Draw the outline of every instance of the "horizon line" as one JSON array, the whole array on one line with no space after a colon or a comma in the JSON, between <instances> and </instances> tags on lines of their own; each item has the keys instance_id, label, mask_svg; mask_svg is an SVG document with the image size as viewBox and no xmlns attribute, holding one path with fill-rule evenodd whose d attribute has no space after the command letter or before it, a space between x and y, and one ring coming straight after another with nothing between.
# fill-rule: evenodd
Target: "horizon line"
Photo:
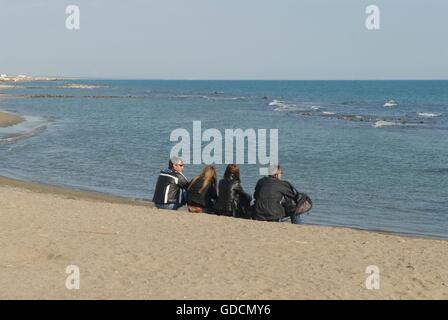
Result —
<instances>
[{"instance_id":1,"label":"horizon line","mask_svg":"<svg viewBox=\"0 0 448 320\"><path fill-rule=\"evenodd\" d=\"M446 78L424 78L420 79L416 78L389 78L380 79L376 78L352 79L298 79L300 78L295 79L267 78L258 79L244 78L172 78L157 78L135 77L102 77L80 76L73 76L51 75L28 75L29 77L34 78L48 78L72 80L117 80L140 81L448 81L448 77ZM15 75L11 75L8 77L17 77L19 74Z\"/></svg>"}]
</instances>

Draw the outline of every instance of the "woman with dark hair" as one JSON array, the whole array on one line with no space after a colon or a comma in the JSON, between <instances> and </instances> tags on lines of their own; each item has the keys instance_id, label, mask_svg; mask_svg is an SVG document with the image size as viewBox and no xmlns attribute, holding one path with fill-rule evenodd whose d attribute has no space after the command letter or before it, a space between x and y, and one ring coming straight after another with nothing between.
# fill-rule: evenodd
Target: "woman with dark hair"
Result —
<instances>
[{"instance_id":1,"label":"woman with dark hair","mask_svg":"<svg viewBox=\"0 0 448 320\"><path fill-rule=\"evenodd\" d=\"M207 165L201 172L199 175L193 178L187 190L187 202L189 212L201 213L205 212L210 213L217 198L217 174L215 169L212 165Z\"/></svg>"},{"instance_id":2,"label":"woman with dark hair","mask_svg":"<svg viewBox=\"0 0 448 320\"><path fill-rule=\"evenodd\" d=\"M220 180L218 189L219 193L218 199L215 205L215 212L219 215L232 216L242 218L250 218L249 209L252 197L244 191L241 185L240 174L239 167L235 164L229 164L226 169L223 180Z\"/></svg>"}]
</instances>

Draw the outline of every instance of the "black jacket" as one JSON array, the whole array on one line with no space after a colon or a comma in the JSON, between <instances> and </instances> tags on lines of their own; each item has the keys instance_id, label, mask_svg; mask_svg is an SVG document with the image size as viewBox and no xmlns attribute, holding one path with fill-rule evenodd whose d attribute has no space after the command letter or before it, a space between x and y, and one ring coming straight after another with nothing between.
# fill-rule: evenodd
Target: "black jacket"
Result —
<instances>
[{"instance_id":1,"label":"black jacket","mask_svg":"<svg viewBox=\"0 0 448 320\"><path fill-rule=\"evenodd\" d=\"M160 172L156 185L153 198L153 202L157 204L173 204L171 203L179 204L183 204L182 193L183 195L182 189L187 189L189 184L188 180L187 180L183 174L171 169L165 169Z\"/></svg>"},{"instance_id":2,"label":"black jacket","mask_svg":"<svg viewBox=\"0 0 448 320\"><path fill-rule=\"evenodd\" d=\"M227 215L231 215L240 217L244 217L247 211L251 201L252 197L244 191L239 181L232 176L228 179L224 179L220 180L218 190L219 194L218 199L215 205L215 210L218 214Z\"/></svg>"},{"instance_id":3,"label":"black jacket","mask_svg":"<svg viewBox=\"0 0 448 320\"><path fill-rule=\"evenodd\" d=\"M293 199L297 196L291 185L287 182L270 176L260 179L257 183L254 194L255 202L255 206L253 214L253 218L257 220L276 221L286 216L284 207L283 207L282 203L285 199Z\"/></svg>"},{"instance_id":4,"label":"black jacket","mask_svg":"<svg viewBox=\"0 0 448 320\"><path fill-rule=\"evenodd\" d=\"M193 183L192 183L187 191L187 203L190 205L199 207L203 208L212 209L214 203L217 198L216 182L211 182L206 189L204 189L201 193L200 190L203 186L204 180L200 178Z\"/></svg>"}]
</instances>

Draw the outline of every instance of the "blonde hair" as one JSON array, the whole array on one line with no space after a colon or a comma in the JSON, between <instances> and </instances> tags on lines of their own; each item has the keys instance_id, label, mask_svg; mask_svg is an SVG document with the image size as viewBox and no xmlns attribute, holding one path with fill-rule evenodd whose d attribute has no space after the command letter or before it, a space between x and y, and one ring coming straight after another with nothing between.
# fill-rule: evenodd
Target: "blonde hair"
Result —
<instances>
[{"instance_id":1,"label":"blonde hair","mask_svg":"<svg viewBox=\"0 0 448 320\"><path fill-rule=\"evenodd\" d=\"M203 180L203 184L199 191L199 193L203 192L211 183L215 183L216 185L217 178L217 174L215 168L211 165L207 165L201 172L198 176L194 177L190 184L189 188L188 186L188 191L201 177Z\"/></svg>"}]
</instances>

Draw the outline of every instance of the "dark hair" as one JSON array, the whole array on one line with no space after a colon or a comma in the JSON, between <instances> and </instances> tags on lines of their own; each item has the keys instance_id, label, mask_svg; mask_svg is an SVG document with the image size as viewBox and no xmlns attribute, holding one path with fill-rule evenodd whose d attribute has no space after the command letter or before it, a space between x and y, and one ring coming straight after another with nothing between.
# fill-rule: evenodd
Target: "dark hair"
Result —
<instances>
[{"instance_id":1,"label":"dark hair","mask_svg":"<svg viewBox=\"0 0 448 320\"><path fill-rule=\"evenodd\" d=\"M240 181L240 172L239 167L235 164L229 164L226 169L224 176L225 179L230 179L232 175L237 181Z\"/></svg>"}]
</instances>

